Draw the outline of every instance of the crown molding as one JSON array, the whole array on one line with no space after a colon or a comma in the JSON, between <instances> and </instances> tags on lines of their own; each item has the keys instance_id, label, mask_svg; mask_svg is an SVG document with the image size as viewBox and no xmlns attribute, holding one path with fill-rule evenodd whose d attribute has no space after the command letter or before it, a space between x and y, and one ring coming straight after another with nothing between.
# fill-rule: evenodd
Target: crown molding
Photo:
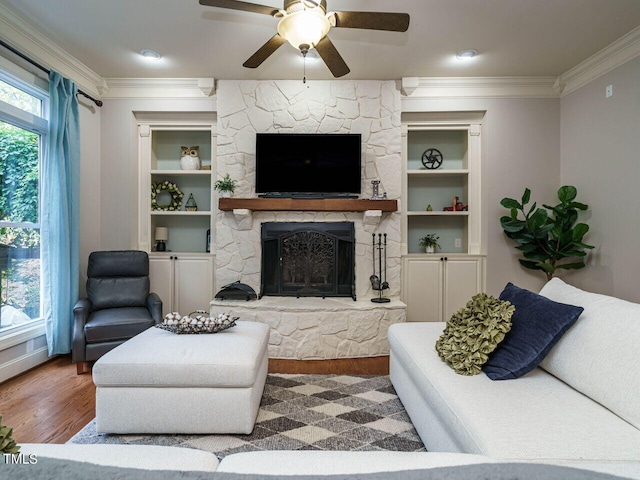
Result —
<instances>
[{"instance_id":1,"label":"crown molding","mask_svg":"<svg viewBox=\"0 0 640 480\"><path fill-rule=\"evenodd\" d=\"M403 101L411 99L438 98L554 98L560 96L553 88L557 77L418 77L416 86L416 77L407 77L402 79L403 91L405 95Z\"/></svg>"},{"instance_id":2,"label":"crown molding","mask_svg":"<svg viewBox=\"0 0 640 480\"><path fill-rule=\"evenodd\" d=\"M105 80L106 88L102 94L104 99L127 98L208 98L215 93L215 79L211 78L109 78Z\"/></svg>"},{"instance_id":3,"label":"crown molding","mask_svg":"<svg viewBox=\"0 0 640 480\"><path fill-rule=\"evenodd\" d=\"M0 38L40 64L54 70L71 79L83 90L95 96L99 96L101 88L104 84L104 79L99 75L46 37L38 32L23 18L5 6L0 5Z\"/></svg>"},{"instance_id":4,"label":"crown molding","mask_svg":"<svg viewBox=\"0 0 640 480\"><path fill-rule=\"evenodd\" d=\"M558 77L555 88L563 96L583 86L601 76L607 73L640 55L640 26L633 30L613 43Z\"/></svg>"}]
</instances>

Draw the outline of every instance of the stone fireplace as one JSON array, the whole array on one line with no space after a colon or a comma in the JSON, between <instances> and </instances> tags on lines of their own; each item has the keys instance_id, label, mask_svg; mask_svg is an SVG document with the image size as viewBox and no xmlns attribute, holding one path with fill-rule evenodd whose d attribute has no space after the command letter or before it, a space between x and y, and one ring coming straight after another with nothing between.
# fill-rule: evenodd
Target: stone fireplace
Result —
<instances>
[{"instance_id":1,"label":"stone fireplace","mask_svg":"<svg viewBox=\"0 0 640 480\"><path fill-rule=\"evenodd\" d=\"M365 357L389 354L386 332L390 324L406 321L405 306L399 299L401 283L401 216L399 212L311 211L240 210L218 212L212 238L215 242L215 285L220 286L240 280L265 295L260 300L248 302L211 301L211 313L231 312L243 319L267 323L272 327L268 353L271 358L318 359ZM233 197L244 198L258 197L255 191L255 153L257 132L320 133L360 133L362 141L361 199L366 199L372 196L372 180L380 180L380 192L386 192L389 199L400 200L402 191L401 116L399 89L394 81L355 81L341 80L300 82L289 80L267 81L245 81L221 80L218 84L216 152L217 174L219 179L228 174L239 183ZM371 233L387 233L387 277L390 287L384 294L393 300L386 304L376 304L369 301L378 294L370 288L369 276L373 273ZM307 226L312 223L351 224L350 241L334 232L319 232ZM306 232L278 232L277 224L307 224ZM332 265L305 266L316 255L320 257L334 257ZM275 237L265 242L262 236L267 228ZM350 270L342 270L346 262Z\"/></svg>"},{"instance_id":2,"label":"stone fireplace","mask_svg":"<svg viewBox=\"0 0 640 480\"><path fill-rule=\"evenodd\" d=\"M260 296L331 297L351 296L356 301L355 286L355 230L352 222L264 222L261 228L262 259Z\"/></svg>"},{"instance_id":3,"label":"stone fireplace","mask_svg":"<svg viewBox=\"0 0 640 480\"><path fill-rule=\"evenodd\" d=\"M282 132L295 133L359 133L362 140L361 198L370 198L372 194L372 180L380 180L380 192L386 192L389 199L401 199L402 187L400 93L394 81L354 81L342 80L301 82L289 80L273 81L244 81L220 80L219 85L216 161L218 178L228 174L239 183L233 197L248 198L257 197L255 190L255 165L256 133ZM262 276L261 224L268 222L354 222L355 293L358 301L377 296L370 284L372 250L371 233L388 233L387 276L391 288L385 293L392 298L400 295L401 267L401 216L399 212L385 213L378 217L366 217L360 212L277 211L253 211L248 221L242 221L235 213L218 211L212 239L215 244L215 284L221 286L238 280L260 291Z\"/></svg>"}]
</instances>

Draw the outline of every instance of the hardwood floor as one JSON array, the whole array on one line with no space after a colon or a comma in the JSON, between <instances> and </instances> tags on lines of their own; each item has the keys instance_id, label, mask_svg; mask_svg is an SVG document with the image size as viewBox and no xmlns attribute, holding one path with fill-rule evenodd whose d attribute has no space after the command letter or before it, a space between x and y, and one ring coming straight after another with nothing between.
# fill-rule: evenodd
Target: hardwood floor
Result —
<instances>
[{"instance_id":1,"label":"hardwood floor","mask_svg":"<svg viewBox=\"0 0 640 480\"><path fill-rule=\"evenodd\" d=\"M3 417L3 424L13 428L13 435L18 443L64 443L95 417L95 389L91 375L77 375L75 365L71 364L70 356L60 356L19 376L0 384L0 413Z\"/></svg>"},{"instance_id":2,"label":"hardwood floor","mask_svg":"<svg viewBox=\"0 0 640 480\"><path fill-rule=\"evenodd\" d=\"M13 427L13 435L18 443L64 443L95 417L95 387L90 374L77 375L75 365L71 364L70 356L60 356L19 376L0 384L0 414L4 425ZM273 359L269 360L269 373L317 374L387 375L389 370L389 357L373 357L369 358L301 361Z\"/></svg>"}]
</instances>

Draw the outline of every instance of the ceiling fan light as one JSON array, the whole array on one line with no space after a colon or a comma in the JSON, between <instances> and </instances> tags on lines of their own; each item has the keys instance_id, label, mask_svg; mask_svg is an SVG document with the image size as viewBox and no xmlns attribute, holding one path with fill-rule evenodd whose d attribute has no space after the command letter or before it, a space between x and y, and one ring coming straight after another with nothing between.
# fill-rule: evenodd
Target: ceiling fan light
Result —
<instances>
[{"instance_id":1,"label":"ceiling fan light","mask_svg":"<svg viewBox=\"0 0 640 480\"><path fill-rule=\"evenodd\" d=\"M307 45L312 48L316 46L320 41L328 32L330 28L329 21L319 8L314 9L307 9L288 15L281 19L278 25L278 33L297 49L302 45Z\"/></svg>"}]
</instances>

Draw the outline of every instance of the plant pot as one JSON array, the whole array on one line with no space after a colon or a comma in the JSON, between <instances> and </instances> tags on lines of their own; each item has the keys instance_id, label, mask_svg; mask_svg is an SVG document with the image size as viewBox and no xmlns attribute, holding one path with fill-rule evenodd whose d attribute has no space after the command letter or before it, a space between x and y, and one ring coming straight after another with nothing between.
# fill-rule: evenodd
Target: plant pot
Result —
<instances>
[{"instance_id":1,"label":"plant pot","mask_svg":"<svg viewBox=\"0 0 640 480\"><path fill-rule=\"evenodd\" d=\"M227 191L220 191L219 195L221 199L222 198L230 198L231 196L231 192Z\"/></svg>"},{"instance_id":2,"label":"plant pot","mask_svg":"<svg viewBox=\"0 0 640 480\"><path fill-rule=\"evenodd\" d=\"M425 249L426 253L435 253L435 247L433 246L426 246Z\"/></svg>"}]
</instances>

